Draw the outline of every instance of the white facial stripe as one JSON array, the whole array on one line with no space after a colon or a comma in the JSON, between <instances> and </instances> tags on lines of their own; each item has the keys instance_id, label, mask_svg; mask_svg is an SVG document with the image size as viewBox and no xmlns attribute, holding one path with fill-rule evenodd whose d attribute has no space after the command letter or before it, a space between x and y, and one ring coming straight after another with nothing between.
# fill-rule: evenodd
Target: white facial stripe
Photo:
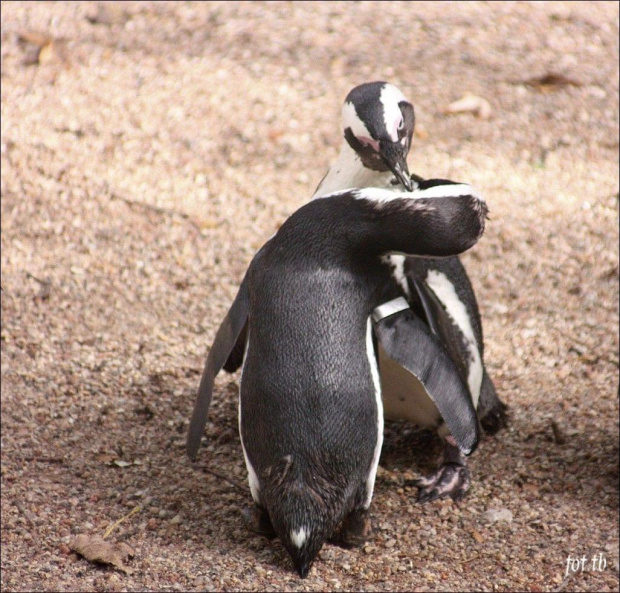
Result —
<instances>
[{"instance_id":1,"label":"white facial stripe","mask_svg":"<svg viewBox=\"0 0 620 593\"><path fill-rule=\"evenodd\" d=\"M352 133L358 138L372 138L371 134L356 112L354 104L350 102L345 102L342 109L342 129L351 128Z\"/></svg>"},{"instance_id":2,"label":"white facial stripe","mask_svg":"<svg viewBox=\"0 0 620 593\"><path fill-rule=\"evenodd\" d=\"M305 527L301 527L300 529L296 530L291 530L290 537L292 542L297 548L301 548L305 542L309 533L309 529L307 532Z\"/></svg>"},{"instance_id":3,"label":"white facial stripe","mask_svg":"<svg viewBox=\"0 0 620 593\"><path fill-rule=\"evenodd\" d=\"M354 192L357 199L366 199L378 202L385 202L397 199L415 199L438 198L453 198L469 196L474 197L480 201L484 201L482 197L470 186L466 184L447 184L430 187L426 189L419 190L417 189L411 192L402 192L404 191L369 187L367 188L359 189Z\"/></svg>"},{"instance_id":4,"label":"white facial stripe","mask_svg":"<svg viewBox=\"0 0 620 593\"><path fill-rule=\"evenodd\" d=\"M474 408L477 408L482 383L483 369L479 348L470 319L469 315L464 303L460 300L453 285L444 273L433 270L429 270L425 281L443 305L446 311L463 334L466 342L466 347L470 356L467 381L473 402Z\"/></svg>"},{"instance_id":5,"label":"white facial stripe","mask_svg":"<svg viewBox=\"0 0 620 593\"><path fill-rule=\"evenodd\" d=\"M378 366L372 338L372 324L370 315L367 322L367 328L366 345L368 360L375 391L375 396L377 408L377 440L369 473L366 483L366 492L367 496L364 507L366 510L370 505L373 494L375 481L383 440L383 430L384 426L383 415L383 405L381 395L381 386Z\"/></svg>"},{"instance_id":6,"label":"white facial stripe","mask_svg":"<svg viewBox=\"0 0 620 593\"><path fill-rule=\"evenodd\" d=\"M402 118L402 113L399 106L399 102L407 100L398 88L390 84L386 84L381 91L380 100L383 106L383 111L386 130L393 142L398 142L398 126Z\"/></svg>"}]
</instances>

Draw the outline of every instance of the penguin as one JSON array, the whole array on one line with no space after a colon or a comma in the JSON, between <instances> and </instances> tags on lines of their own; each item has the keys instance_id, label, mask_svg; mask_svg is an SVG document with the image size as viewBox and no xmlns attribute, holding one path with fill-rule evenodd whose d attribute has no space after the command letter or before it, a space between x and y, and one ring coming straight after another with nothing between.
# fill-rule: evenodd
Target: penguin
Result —
<instances>
[{"instance_id":1,"label":"penguin","mask_svg":"<svg viewBox=\"0 0 620 593\"><path fill-rule=\"evenodd\" d=\"M457 256L439 259L390 254L381 259L390 272L385 288L385 302L404 297L416 317L422 320L439 340L445 352L441 360L457 369L468 388L467 393L477 411L486 434L494 434L506 424L506 406L499 398L484 365L484 345L481 319L474 291L464 266ZM343 141L339 155L319 184L311 199L317 199L348 188L378 188L395 191L416 189L443 195L449 185L460 185L452 181L440 179L426 180L409 172L406 159L410 149L415 125L414 107L396 86L383 81L362 84L352 89L346 97L342 110ZM456 501L461 500L468 491L471 480L465 457L460 452L426 386L396 361L398 356L389 356L380 348L380 373L386 420L408 420L422 427L436 429L444 444L442 459L436 471L414 482L419 489L418 502L426 502L449 496ZM235 372L242 364L246 341L245 328L223 367L228 372ZM398 319L407 324L408 314L402 313ZM427 354L417 347L420 356Z\"/></svg>"},{"instance_id":2,"label":"penguin","mask_svg":"<svg viewBox=\"0 0 620 593\"><path fill-rule=\"evenodd\" d=\"M406 299L415 313L440 340L468 387L470 396L486 432L493 435L506 424L506 405L500 400L484 365L484 345L481 319L474 291L464 266L457 256L440 260L399 255L385 256L384 263L392 269L392 297ZM342 110L343 141L339 155L315 190L313 199L350 187L379 187L404 189L439 187L453 182L438 179L426 180L409 172L406 159L410 149L415 125L414 107L396 86L383 81L360 84L350 91L345 100ZM447 496L460 501L470 486L470 475L465 460L459 453L437 410L418 380L381 351L380 368L386 419L410 421L424 427L436 427L444 442L443 461L435 473L416 482L419 489L419 501L424 502Z\"/></svg>"},{"instance_id":3,"label":"penguin","mask_svg":"<svg viewBox=\"0 0 620 593\"><path fill-rule=\"evenodd\" d=\"M361 84L350 91L345 99L342 109L341 120L344 140L337 159L328 170L316 189L312 199L348 188L358 188L369 187L392 188L400 184L408 191L414 189L416 182L409 173L406 159L410 149L415 125L415 116L414 107L394 85L380 81Z\"/></svg>"},{"instance_id":4,"label":"penguin","mask_svg":"<svg viewBox=\"0 0 620 593\"><path fill-rule=\"evenodd\" d=\"M234 357L240 337L245 333L239 400L239 431L254 505L243 514L249 527L268 537L279 536L301 578L305 577L322 546L328 537L346 546L360 546L370 532L369 512L383 439L383 405L378 363L380 347L425 385L451 432L458 454L467 455L475 449L480 435L477 415L465 384L436 335L414 314L405 298L386 300L386 287L390 286L391 271L380 258L391 253L405 253L423 257L449 257L473 247L484 231L486 202L466 184L432 184L412 192L381 188L367 188L339 191L310 202L294 212L253 258L233 302L218 331L208 355L190 423L187 442L187 454L195 460L206 422L216 374Z\"/></svg>"}]
</instances>

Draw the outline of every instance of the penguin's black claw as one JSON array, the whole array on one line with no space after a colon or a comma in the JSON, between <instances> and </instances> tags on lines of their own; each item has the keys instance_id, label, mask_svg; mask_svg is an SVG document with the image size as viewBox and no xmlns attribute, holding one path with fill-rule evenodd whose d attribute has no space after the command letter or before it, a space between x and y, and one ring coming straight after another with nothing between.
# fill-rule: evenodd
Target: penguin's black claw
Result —
<instances>
[{"instance_id":1,"label":"penguin's black claw","mask_svg":"<svg viewBox=\"0 0 620 593\"><path fill-rule=\"evenodd\" d=\"M253 505L255 506L243 508L241 512L245 525L250 531L263 536L270 540L275 538L277 535L266 510L258 505Z\"/></svg>"},{"instance_id":2,"label":"penguin's black claw","mask_svg":"<svg viewBox=\"0 0 620 593\"><path fill-rule=\"evenodd\" d=\"M430 502L448 496L457 502L463 499L470 486L470 474L467 466L456 463L446 463L439 468L435 473L427 477L412 481L409 484L419 488L418 503Z\"/></svg>"}]
</instances>

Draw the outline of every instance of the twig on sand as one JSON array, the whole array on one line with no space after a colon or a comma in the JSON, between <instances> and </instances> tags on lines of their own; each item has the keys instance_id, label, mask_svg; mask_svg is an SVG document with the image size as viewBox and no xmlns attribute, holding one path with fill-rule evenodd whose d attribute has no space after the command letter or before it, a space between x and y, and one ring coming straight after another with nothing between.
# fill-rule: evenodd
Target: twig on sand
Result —
<instances>
[{"instance_id":1,"label":"twig on sand","mask_svg":"<svg viewBox=\"0 0 620 593\"><path fill-rule=\"evenodd\" d=\"M202 468L205 472L215 476L228 482L232 485L241 490L248 495L250 493L249 488L235 480L223 474L209 468Z\"/></svg>"},{"instance_id":2,"label":"twig on sand","mask_svg":"<svg viewBox=\"0 0 620 593\"><path fill-rule=\"evenodd\" d=\"M122 517L106 529L106 530L103 536L104 541L112 533L114 529L124 521L141 510L142 507L139 505L134 508L126 515Z\"/></svg>"},{"instance_id":3,"label":"twig on sand","mask_svg":"<svg viewBox=\"0 0 620 593\"><path fill-rule=\"evenodd\" d=\"M174 216L180 217L191 225L200 233L200 226L190 218L188 214L172 209L165 208L127 198L122 196L115 192L111 192L110 197L113 199L120 200L132 208L136 207L154 212L161 215Z\"/></svg>"}]
</instances>

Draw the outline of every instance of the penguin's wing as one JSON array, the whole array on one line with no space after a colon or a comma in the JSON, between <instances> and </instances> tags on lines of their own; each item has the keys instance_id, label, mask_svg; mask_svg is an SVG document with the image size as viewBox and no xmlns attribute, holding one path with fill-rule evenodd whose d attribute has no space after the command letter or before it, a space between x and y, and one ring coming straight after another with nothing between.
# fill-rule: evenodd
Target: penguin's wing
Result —
<instances>
[{"instance_id":1,"label":"penguin's wing","mask_svg":"<svg viewBox=\"0 0 620 593\"><path fill-rule=\"evenodd\" d=\"M476 448L480 435L478 419L468 390L452 360L439 340L408 306L406 301L402 297L375 309L373 315L375 335L388 356L414 375L424 387L428 395L435 404L461 451L468 455Z\"/></svg>"},{"instance_id":2,"label":"penguin's wing","mask_svg":"<svg viewBox=\"0 0 620 593\"><path fill-rule=\"evenodd\" d=\"M237 295L217 332L212 346L209 352L200 383L189 427L186 445L187 454L193 461L196 457L207 420L212 394L215 377L227 361L236 344L249 316L249 294L247 273L242 282Z\"/></svg>"},{"instance_id":3,"label":"penguin's wing","mask_svg":"<svg viewBox=\"0 0 620 593\"><path fill-rule=\"evenodd\" d=\"M247 319L228 358L223 366L224 370L229 373L234 373L242 365L245 353L245 350L247 339L248 324Z\"/></svg>"},{"instance_id":4,"label":"penguin's wing","mask_svg":"<svg viewBox=\"0 0 620 593\"><path fill-rule=\"evenodd\" d=\"M412 284L422 305L426 318L427 323L434 335L438 336L451 358L457 365L463 378L467 376L466 360L467 356L467 352L463 350L462 337L458 329L433 291L426 283L416 278L409 278Z\"/></svg>"}]
</instances>

